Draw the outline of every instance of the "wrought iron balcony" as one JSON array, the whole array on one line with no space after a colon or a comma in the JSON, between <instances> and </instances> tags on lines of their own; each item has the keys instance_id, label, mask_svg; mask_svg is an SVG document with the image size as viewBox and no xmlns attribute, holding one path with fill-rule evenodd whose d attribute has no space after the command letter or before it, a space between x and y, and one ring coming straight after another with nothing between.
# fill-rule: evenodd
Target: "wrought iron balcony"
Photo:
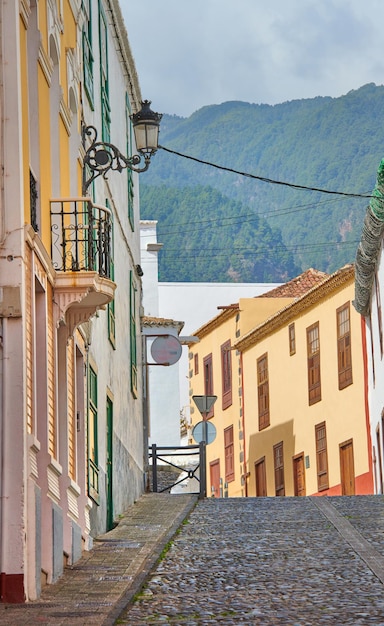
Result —
<instances>
[{"instance_id":1,"label":"wrought iron balcony","mask_svg":"<svg viewBox=\"0 0 384 626\"><path fill-rule=\"evenodd\" d=\"M107 207L96 205L88 198L81 198L51 199L51 256L54 268L59 271L65 272L96 271L101 276L110 278L111 260L111 232L112 226L111 213Z\"/></svg>"},{"instance_id":2,"label":"wrought iron balcony","mask_svg":"<svg viewBox=\"0 0 384 626\"><path fill-rule=\"evenodd\" d=\"M56 316L57 326L65 324L69 338L78 325L89 320L96 311L112 301L116 285L111 279L112 225L111 211L106 207L95 205L88 197L54 199L50 201L51 227L51 259L55 271L54 300L57 305Z\"/></svg>"}]
</instances>

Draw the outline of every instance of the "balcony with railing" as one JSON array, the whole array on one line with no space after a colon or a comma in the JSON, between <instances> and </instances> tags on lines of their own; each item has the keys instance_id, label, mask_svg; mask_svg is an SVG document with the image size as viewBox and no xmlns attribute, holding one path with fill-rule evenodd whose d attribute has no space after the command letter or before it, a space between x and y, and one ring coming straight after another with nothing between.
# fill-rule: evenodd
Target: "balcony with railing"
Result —
<instances>
[{"instance_id":1,"label":"balcony with railing","mask_svg":"<svg viewBox=\"0 0 384 626\"><path fill-rule=\"evenodd\" d=\"M67 325L69 334L73 334L77 325L88 320L100 308L104 308L113 298L115 283L111 280L112 240L112 218L110 210L106 207L94 204L89 197L52 199L50 203L51 227L51 257L55 273L55 300L58 305L58 324L63 323Z\"/></svg>"}]
</instances>

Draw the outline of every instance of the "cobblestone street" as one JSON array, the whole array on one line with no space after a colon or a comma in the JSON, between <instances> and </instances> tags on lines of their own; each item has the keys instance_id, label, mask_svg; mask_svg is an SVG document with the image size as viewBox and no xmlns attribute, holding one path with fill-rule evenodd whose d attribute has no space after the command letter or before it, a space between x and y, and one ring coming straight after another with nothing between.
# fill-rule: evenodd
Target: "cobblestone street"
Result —
<instances>
[{"instance_id":1,"label":"cobblestone street","mask_svg":"<svg viewBox=\"0 0 384 626\"><path fill-rule=\"evenodd\" d=\"M130 626L147 626L159 624L170 624L178 626L202 626L214 624L233 626L238 624L283 626L354 625L384 624L384 498L380 496L304 498L207 499L199 502L172 542L146 584L115 624Z\"/></svg>"}]
</instances>

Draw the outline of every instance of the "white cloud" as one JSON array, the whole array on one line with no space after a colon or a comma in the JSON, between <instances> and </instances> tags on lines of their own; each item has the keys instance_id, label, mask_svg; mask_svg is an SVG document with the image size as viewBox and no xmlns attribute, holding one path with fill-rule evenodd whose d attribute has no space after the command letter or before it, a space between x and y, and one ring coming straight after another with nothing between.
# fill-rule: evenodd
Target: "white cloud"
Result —
<instances>
[{"instance_id":1,"label":"white cloud","mask_svg":"<svg viewBox=\"0 0 384 626\"><path fill-rule=\"evenodd\" d=\"M147 0L143 3L131 0L120 0L144 98L152 99L154 110L186 116L203 106L229 100L274 103L320 95L338 96L369 82L384 83L384 64L382 50L382 25L384 21L384 0L267 0L175 0Z\"/></svg>"}]
</instances>

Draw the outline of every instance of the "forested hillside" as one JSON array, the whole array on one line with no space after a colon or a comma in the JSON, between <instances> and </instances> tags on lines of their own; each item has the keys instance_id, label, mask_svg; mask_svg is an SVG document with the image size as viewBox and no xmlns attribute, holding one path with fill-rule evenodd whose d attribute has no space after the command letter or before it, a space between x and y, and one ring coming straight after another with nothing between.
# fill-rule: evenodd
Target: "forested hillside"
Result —
<instances>
[{"instance_id":1,"label":"forested hillside","mask_svg":"<svg viewBox=\"0 0 384 626\"><path fill-rule=\"evenodd\" d=\"M195 162L160 149L153 159L150 169L141 176L141 214L143 219L158 219L159 240L165 244L160 256L160 280L165 281L284 281L310 266L330 272L354 259L368 200L292 188L286 185L263 182ZM164 115L161 126L160 142L162 146L218 165L278 181L348 193L369 194L375 183L376 171L384 152L382 113L384 109L384 87L370 84L339 98L321 97L272 105L232 102L204 107L186 119Z\"/></svg>"}]
</instances>

